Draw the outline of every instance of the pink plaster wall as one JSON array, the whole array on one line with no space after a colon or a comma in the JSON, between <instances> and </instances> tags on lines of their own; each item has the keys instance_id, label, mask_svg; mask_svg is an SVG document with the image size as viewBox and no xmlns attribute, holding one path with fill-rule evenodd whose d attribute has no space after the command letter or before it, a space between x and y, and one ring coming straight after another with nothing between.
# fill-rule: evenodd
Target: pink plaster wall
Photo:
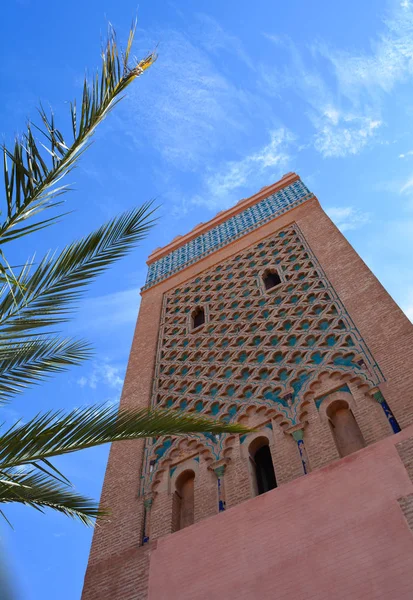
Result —
<instances>
[{"instance_id":1,"label":"pink plaster wall","mask_svg":"<svg viewBox=\"0 0 413 600\"><path fill-rule=\"evenodd\" d=\"M149 600L243 599L314 600L407 600L413 599L413 537L396 499L413 492L413 486L395 448L395 444L413 433L412 426L397 435L386 439L317 471L174 534L158 540L156 547L151 553L149 577Z\"/></svg>"}]
</instances>

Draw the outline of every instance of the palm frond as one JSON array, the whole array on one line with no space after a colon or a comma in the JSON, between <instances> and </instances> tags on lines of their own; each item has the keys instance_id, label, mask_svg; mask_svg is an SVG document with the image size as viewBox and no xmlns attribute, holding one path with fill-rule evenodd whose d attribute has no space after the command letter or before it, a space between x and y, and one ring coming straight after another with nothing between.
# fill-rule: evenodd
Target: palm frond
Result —
<instances>
[{"instance_id":1,"label":"palm frond","mask_svg":"<svg viewBox=\"0 0 413 600\"><path fill-rule=\"evenodd\" d=\"M2 470L0 474L0 503L21 503L32 507L43 512L47 507L72 518L80 520L84 524L89 526L93 525L95 519L103 517L106 513L100 510L96 502L75 492L70 486L61 483L45 474L31 470L27 472L22 471Z\"/></svg>"},{"instance_id":2,"label":"palm frond","mask_svg":"<svg viewBox=\"0 0 413 600\"><path fill-rule=\"evenodd\" d=\"M68 338L48 337L7 343L0 342L0 404L6 402L10 397L22 392L31 384L37 383L46 378L49 374L61 372L72 366L78 365L92 356L89 344L82 340L75 340Z\"/></svg>"},{"instance_id":3,"label":"palm frond","mask_svg":"<svg viewBox=\"0 0 413 600\"><path fill-rule=\"evenodd\" d=\"M66 414L61 411L51 411L35 417L27 423L21 425L17 424L4 433L0 435L0 469L13 468L29 464L35 465L53 457L111 442L129 440L162 435L184 435L207 432L214 434L251 432L250 428L237 424L229 424L194 415L172 410L153 410L143 409L135 411L118 410L112 406L93 406L76 409Z\"/></svg>"},{"instance_id":4,"label":"palm frond","mask_svg":"<svg viewBox=\"0 0 413 600\"><path fill-rule=\"evenodd\" d=\"M150 218L153 213L150 203L145 203L142 207L130 210L115 218L87 236L67 246L58 256L48 255L34 268L29 261L16 278L15 282L4 283L0 291L0 334L4 340L9 337L30 335L34 330L64 322L66 316L73 308L73 302L79 298L87 285L113 263L124 256L144 237L154 222Z\"/></svg>"},{"instance_id":5,"label":"palm frond","mask_svg":"<svg viewBox=\"0 0 413 600\"><path fill-rule=\"evenodd\" d=\"M121 98L124 91L131 82L142 74L156 59L156 53L151 53L142 60L129 64L130 54L137 23L133 23L125 52L120 54L114 31L110 30L107 43L102 53L101 72L96 74L91 83L85 78L80 109L78 112L76 102L71 103L70 113L72 134L72 140L66 142L62 133L56 126L53 113L49 115L41 105L39 112L41 126L29 123L23 136L16 138L11 148L3 147L3 166L7 217L0 226L0 245L45 227L56 221L58 216L28 224L24 223L27 219L34 217L46 209L61 204L61 196L70 189L59 182L73 169L82 154L88 146L91 137L98 125ZM35 133L41 136L40 140L36 139Z\"/></svg>"}]
</instances>

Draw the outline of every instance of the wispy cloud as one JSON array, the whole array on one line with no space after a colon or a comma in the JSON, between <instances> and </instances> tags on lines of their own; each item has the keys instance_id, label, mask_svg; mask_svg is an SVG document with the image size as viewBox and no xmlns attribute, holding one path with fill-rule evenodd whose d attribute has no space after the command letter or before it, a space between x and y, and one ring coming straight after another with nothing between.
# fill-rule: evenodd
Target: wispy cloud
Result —
<instances>
[{"instance_id":1,"label":"wispy cloud","mask_svg":"<svg viewBox=\"0 0 413 600\"><path fill-rule=\"evenodd\" d=\"M99 386L103 386L111 388L111 389L120 390L123 384L123 375L121 369L106 360L99 361L94 361L92 368L88 374L81 377L76 381L78 385L83 388L89 388L95 390Z\"/></svg>"},{"instance_id":2,"label":"wispy cloud","mask_svg":"<svg viewBox=\"0 0 413 600\"><path fill-rule=\"evenodd\" d=\"M224 47L234 53L246 63L249 59L235 37L226 34L221 27L208 17L204 17L205 30L200 38L190 33L186 34L173 30L154 33L154 39L161 39L162 54L151 72L151 76L145 79L138 88L132 88L127 105L127 129L139 131L138 146L142 145L142 134L146 137L168 163L180 170L192 171L226 146L230 147L236 134L245 130L245 125L252 110L252 96L231 80L213 58L213 54Z\"/></svg>"},{"instance_id":3,"label":"wispy cloud","mask_svg":"<svg viewBox=\"0 0 413 600\"><path fill-rule=\"evenodd\" d=\"M401 188L400 189L400 193L403 194L406 192L411 191L411 190L413 187L413 178L411 175L403 184Z\"/></svg>"},{"instance_id":4,"label":"wispy cloud","mask_svg":"<svg viewBox=\"0 0 413 600\"><path fill-rule=\"evenodd\" d=\"M206 206L211 209L222 209L227 207L233 200L232 192L239 190L248 184L254 187L261 185L272 183L282 174L282 170L290 164L292 145L295 140L295 136L285 128L280 128L270 132L270 142L238 161L229 161L222 164L218 172L210 173L205 177L202 195L198 195L191 201L195 204Z\"/></svg>"},{"instance_id":5,"label":"wispy cloud","mask_svg":"<svg viewBox=\"0 0 413 600\"><path fill-rule=\"evenodd\" d=\"M284 70L266 66L261 68L262 89L282 98L284 90L298 94L307 107L305 111L315 131L313 142L315 149L325 157L341 157L357 154L369 144L375 142L384 120L382 115L384 98L395 86L413 75L413 6L406 0L397 5L390 16L382 21L382 32L369 43L369 49L363 52L338 49L316 41L304 55L290 38L265 34L268 40L277 45L279 51L284 49L288 56ZM326 76L325 61L331 72Z\"/></svg>"},{"instance_id":6,"label":"wispy cloud","mask_svg":"<svg viewBox=\"0 0 413 600\"><path fill-rule=\"evenodd\" d=\"M296 45L288 38L283 38L266 35L267 39L287 51L289 58L285 72L267 66L261 68L262 89L282 99L284 92L293 92L299 96L305 107L304 112L313 127L312 146L325 157L342 157L358 153L372 140L375 133L382 123L379 111L366 104L362 107L348 101L344 102L339 99L334 86L323 77L317 67L317 52L307 53L305 61Z\"/></svg>"},{"instance_id":7,"label":"wispy cloud","mask_svg":"<svg viewBox=\"0 0 413 600\"><path fill-rule=\"evenodd\" d=\"M248 67L254 69L254 64L244 47L239 38L226 32L215 20L208 15L202 13L197 15L200 25L199 40L202 46L209 52L218 55L223 51L232 53L244 63Z\"/></svg>"},{"instance_id":8,"label":"wispy cloud","mask_svg":"<svg viewBox=\"0 0 413 600\"><path fill-rule=\"evenodd\" d=\"M369 214L351 206L345 207L334 207L326 208L326 212L340 230L343 232L356 229L366 224L370 221L370 216Z\"/></svg>"},{"instance_id":9,"label":"wispy cloud","mask_svg":"<svg viewBox=\"0 0 413 600\"><path fill-rule=\"evenodd\" d=\"M132 94L128 108L128 128L136 131L136 124L140 124L140 133L149 138L152 146L160 153L164 167L158 174L157 180L163 180L167 192L162 191L172 204L172 216L183 217L196 206L205 206L213 210L225 208L239 198L242 193L248 194L278 178L285 170L290 171L291 146L295 137L275 118L267 97L232 76L231 65L237 61L237 69L256 71L256 66L238 37L229 32L208 15L198 14L195 26L183 33L172 29L155 34L161 41L161 56L150 75ZM190 185L183 191L176 184L170 185L170 174L174 169L185 172L185 177L191 177ZM264 128L262 114L267 114ZM146 104L145 98L151 98L150 104Z\"/></svg>"},{"instance_id":10,"label":"wispy cloud","mask_svg":"<svg viewBox=\"0 0 413 600\"><path fill-rule=\"evenodd\" d=\"M404 1L395 7L390 17L383 20L384 28L381 34L370 42L370 50L363 52L340 51L319 45L318 49L331 63L334 68L340 92L355 102L360 102L362 95L368 96L372 100L376 100L380 92L389 93L396 84L404 81L413 74L413 8L410 2Z\"/></svg>"},{"instance_id":11,"label":"wispy cloud","mask_svg":"<svg viewBox=\"0 0 413 600\"><path fill-rule=\"evenodd\" d=\"M413 150L409 150L411 151L408 151L404 153L399 154L399 156L398 157L402 159L407 158L405 157L412 156L413 154Z\"/></svg>"},{"instance_id":12,"label":"wispy cloud","mask_svg":"<svg viewBox=\"0 0 413 600\"><path fill-rule=\"evenodd\" d=\"M370 141L376 130L382 124L380 120L349 114L342 114L336 109L327 108L321 116L316 116L314 119L317 131L315 135L314 142L315 149L319 151L324 157L342 157L357 154Z\"/></svg>"}]
</instances>

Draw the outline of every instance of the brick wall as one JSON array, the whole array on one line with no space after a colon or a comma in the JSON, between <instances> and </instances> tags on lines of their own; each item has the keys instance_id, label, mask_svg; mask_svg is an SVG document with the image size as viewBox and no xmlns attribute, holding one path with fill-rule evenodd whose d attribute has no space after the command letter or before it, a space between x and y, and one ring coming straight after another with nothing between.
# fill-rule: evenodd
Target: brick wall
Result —
<instances>
[{"instance_id":1,"label":"brick wall","mask_svg":"<svg viewBox=\"0 0 413 600\"><path fill-rule=\"evenodd\" d=\"M410 374L413 361L413 327L409 320L325 213L311 200L300 207L299 226L307 241L317 257L379 365L387 382L381 385L381 389L402 427L411 423L413 418L412 404L413 400L413 388Z\"/></svg>"},{"instance_id":2,"label":"brick wall","mask_svg":"<svg viewBox=\"0 0 413 600\"><path fill-rule=\"evenodd\" d=\"M140 600L146 598L148 594L149 564L150 556L156 546L156 542L140 547L130 548L120 552L113 551L109 558L103 559L96 563L90 564L86 573L82 598L89 600L97 600L117 598L124 600Z\"/></svg>"}]
</instances>

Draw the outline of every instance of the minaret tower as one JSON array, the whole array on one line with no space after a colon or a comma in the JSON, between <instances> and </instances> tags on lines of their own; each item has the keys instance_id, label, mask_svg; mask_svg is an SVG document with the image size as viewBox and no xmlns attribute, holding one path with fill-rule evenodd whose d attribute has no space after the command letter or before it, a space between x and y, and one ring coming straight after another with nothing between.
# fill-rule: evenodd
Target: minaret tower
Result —
<instances>
[{"instance_id":1,"label":"minaret tower","mask_svg":"<svg viewBox=\"0 0 413 600\"><path fill-rule=\"evenodd\" d=\"M153 407L170 408L253 425L257 431L248 435L199 435L186 438L164 438L113 444L102 493L102 504L112 508L112 521L96 528L82 600L200 599L279 598L293 597L297 600L337 598L408 598L402 594L378 596L355 588L360 562L380 549L380 559L366 565L368 578L381 577L383 555L405 549L405 578L413 578L413 537L403 515L413 510L413 487L405 467L413 456L413 390L413 326L318 204L317 199L294 172L281 179L154 252L148 258L149 267L120 405L126 408ZM369 519L385 519L389 540L382 539L379 526L371 528ZM330 557L334 549L354 569L350 573ZM367 480L375 498L355 499ZM387 498L391 510L369 516L372 504L379 513ZM330 536L322 539L322 505ZM310 588L301 583L303 569L311 580ZM290 562L286 565L276 542L277 538ZM309 551L300 549L299 539Z\"/></svg>"}]
</instances>

